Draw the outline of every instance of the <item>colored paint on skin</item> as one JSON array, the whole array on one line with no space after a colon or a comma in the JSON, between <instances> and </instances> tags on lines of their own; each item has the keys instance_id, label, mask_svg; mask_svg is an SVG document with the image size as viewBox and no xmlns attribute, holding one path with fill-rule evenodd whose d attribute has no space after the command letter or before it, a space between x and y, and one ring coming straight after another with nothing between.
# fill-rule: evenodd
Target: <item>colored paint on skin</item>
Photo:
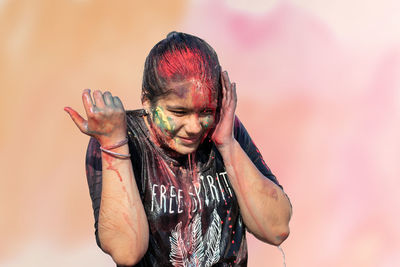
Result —
<instances>
[{"instance_id":1,"label":"colored paint on skin","mask_svg":"<svg viewBox=\"0 0 400 267\"><path fill-rule=\"evenodd\" d=\"M115 168L112 164L112 163L115 159L114 158L110 156L105 153L103 153L103 155L105 159L108 164L107 168L105 169L113 171L117 174L118 178L119 176L119 180L121 183L123 182L122 177L120 173L117 168ZM134 204L129 195L124 185L122 185L122 189L125 193L127 197L128 201L128 202L132 207Z\"/></svg>"},{"instance_id":2,"label":"colored paint on skin","mask_svg":"<svg viewBox=\"0 0 400 267\"><path fill-rule=\"evenodd\" d=\"M267 236L266 232L264 231L263 226L261 222L257 220L257 216L252 212L251 205L248 201L246 197L244 197L243 200L244 203L247 208L248 211L250 216L251 216L259 231L265 236ZM240 178L238 180L236 177L237 186L237 190L240 192L239 195L246 196L246 192L244 190L243 186L241 182L242 182ZM231 173L235 173L233 174L239 173L241 173L237 171L237 167L239 166L234 165L234 166L226 164L226 170L231 169ZM233 155L235 159L232 160L232 162L240 162L240 158L237 158L237 155L236 157L235 154Z\"/></svg>"},{"instance_id":3,"label":"colored paint on skin","mask_svg":"<svg viewBox=\"0 0 400 267\"><path fill-rule=\"evenodd\" d=\"M182 141L178 138L176 137L172 140L174 140L176 144L182 144Z\"/></svg>"},{"instance_id":4,"label":"colored paint on skin","mask_svg":"<svg viewBox=\"0 0 400 267\"><path fill-rule=\"evenodd\" d=\"M182 99L187 92L185 86L182 87L179 83L183 81L190 81L192 84L191 88L192 94L192 102L194 107L199 108L206 104L210 104L217 101L218 95L217 85L220 78L215 69L218 69L219 65L209 65L217 62L210 62L208 57L202 52L197 49L184 47L176 50L166 52L158 63L157 71L161 78L168 84L178 82L178 84L174 84L173 89Z\"/></svg>"},{"instance_id":5,"label":"colored paint on skin","mask_svg":"<svg viewBox=\"0 0 400 267\"><path fill-rule=\"evenodd\" d=\"M195 81L186 81L179 83L170 83L172 93L164 98L160 99L156 106L152 110L152 123L157 127L154 127L156 136L160 143L165 145L179 153L184 154L191 153L196 150L198 145L202 143L206 138L210 129L214 122L214 112L216 103L216 99L211 103L207 100L211 93L209 89L200 88L198 93L195 89L197 86L202 84ZM176 91L179 91L180 97ZM197 138L191 140L189 138Z\"/></svg>"},{"instance_id":6,"label":"colored paint on skin","mask_svg":"<svg viewBox=\"0 0 400 267\"><path fill-rule=\"evenodd\" d=\"M163 108L159 106L157 106L153 111L153 120L154 122L161 130L171 132L174 130L175 126L173 121L172 118L168 117L163 110Z\"/></svg>"},{"instance_id":7,"label":"colored paint on skin","mask_svg":"<svg viewBox=\"0 0 400 267\"><path fill-rule=\"evenodd\" d=\"M111 170L115 172L119 178L120 182L122 182L122 177L118 170L114 167L113 167L112 163L114 160L115 159L105 153L103 153L103 155L107 163L108 163L107 170Z\"/></svg>"},{"instance_id":8,"label":"colored paint on skin","mask_svg":"<svg viewBox=\"0 0 400 267\"><path fill-rule=\"evenodd\" d=\"M206 82L192 79L193 84L191 88L192 94L192 98L193 106L197 108L202 108L206 107L203 105L209 106L213 104L214 101L216 104L217 98L217 92ZM211 77L207 78L211 80Z\"/></svg>"},{"instance_id":9,"label":"colored paint on skin","mask_svg":"<svg viewBox=\"0 0 400 267\"><path fill-rule=\"evenodd\" d=\"M274 238L278 241L281 241L286 239L287 238L289 234L288 233L284 233L282 234L277 236Z\"/></svg>"},{"instance_id":10,"label":"colored paint on skin","mask_svg":"<svg viewBox=\"0 0 400 267\"><path fill-rule=\"evenodd\" d=\"M208 116L207 114L206 118L204 118L202 125L205 129L209 128L210 126L214 121L209 114Z\"/></svg>"}]
</instances>

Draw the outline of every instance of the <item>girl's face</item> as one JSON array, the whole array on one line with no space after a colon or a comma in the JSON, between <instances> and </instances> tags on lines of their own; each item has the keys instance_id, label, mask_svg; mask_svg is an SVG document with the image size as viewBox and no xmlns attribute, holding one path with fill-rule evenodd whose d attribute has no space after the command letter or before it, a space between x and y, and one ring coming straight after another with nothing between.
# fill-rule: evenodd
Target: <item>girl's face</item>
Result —
<instances>
[{"instance_id":1,"label":"girl's face","mask_svg":"<svg viewBox=\"0 0 400 267\"><path fill-rule=\"evenodd\" d=\"M214 125L217 102L216 94L213 94L212 90L206 87L205 84L195 79L185 81L169 83L170 93L158 100L155 105L151 108L151 117L153 122L156 126L156 133L160 139L172 149L182 155L189 154L195 151Z\"/></svg>"}]
</instances>

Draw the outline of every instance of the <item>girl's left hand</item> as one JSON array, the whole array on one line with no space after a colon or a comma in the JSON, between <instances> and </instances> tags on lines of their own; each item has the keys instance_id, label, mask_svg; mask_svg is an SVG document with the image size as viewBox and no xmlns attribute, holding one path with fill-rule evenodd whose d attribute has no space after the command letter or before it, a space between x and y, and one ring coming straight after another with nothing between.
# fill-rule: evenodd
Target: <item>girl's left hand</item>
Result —
<instances>
[{"instance_id":1,"label":"girl's left hand","mask_svg":"<svg viewBox=\"0 0 400 267\"><path fill-rule=\"evenodd\" d=\"M212 135L212 139L216 145L218 149L223 149L230 146L234 140L233 126L234 127L235 112L237 103L236 84L230 82L229 77L227 71L223 71L221 74L222 87L222 91L223 95L221 108L220 113L220 119L218 123L215 128L214 132Z\"/></svg>"}]
</instances>

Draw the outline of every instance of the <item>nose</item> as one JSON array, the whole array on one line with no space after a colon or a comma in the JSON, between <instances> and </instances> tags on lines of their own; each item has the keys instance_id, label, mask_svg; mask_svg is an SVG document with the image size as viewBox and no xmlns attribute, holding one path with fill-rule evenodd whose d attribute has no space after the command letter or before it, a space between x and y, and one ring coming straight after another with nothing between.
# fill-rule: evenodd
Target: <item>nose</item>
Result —
<instances>
[{"instance_id":1,"label":"nose","mask_svg":"<svg viewBox=\"0 0 400 267\"><path fill-rule=\"evenodd\" d=\"M192 135L193 136L200 134L201 130L202 132L202 127L200 122L198 114L191 114L188 118L185 125L185 130L188 135Z\"/></svg>"}]
</instances>

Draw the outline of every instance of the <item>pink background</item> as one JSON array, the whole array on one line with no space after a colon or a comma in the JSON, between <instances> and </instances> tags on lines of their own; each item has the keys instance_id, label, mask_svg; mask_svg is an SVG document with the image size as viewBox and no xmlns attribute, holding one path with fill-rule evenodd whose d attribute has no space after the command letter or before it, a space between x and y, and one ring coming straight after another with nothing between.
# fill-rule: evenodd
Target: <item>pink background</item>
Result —
<instances>
[{"instance_id":1,"label":"pink background","mask_svg":"<svg viewBox=\"0 0 400 267\"><path fill-rule=\"evenodd\" d=\"M46 0L0 0L0 168L0 266L114 266L110 258L95 246L92 211L84 171L84 155L88 137L81 134L63 110L66 104L83 112L80 95L84 88L110 90L121 97L127 109L138 109L144 59L153 45L173 29L201 36L213 46L238 89L238 114L291 199L294 208L289 239L283 243L288 267L317 266L348 266L379 267L400 266L399 165L400 137L400 2L395 0L277 1L214 0L132 1L80 0L60 1ZM282 256L277 248L260 242L249 235L249 266L282 266Z\"/></svg>"}]
</instances>

